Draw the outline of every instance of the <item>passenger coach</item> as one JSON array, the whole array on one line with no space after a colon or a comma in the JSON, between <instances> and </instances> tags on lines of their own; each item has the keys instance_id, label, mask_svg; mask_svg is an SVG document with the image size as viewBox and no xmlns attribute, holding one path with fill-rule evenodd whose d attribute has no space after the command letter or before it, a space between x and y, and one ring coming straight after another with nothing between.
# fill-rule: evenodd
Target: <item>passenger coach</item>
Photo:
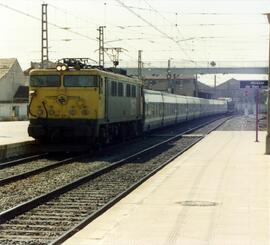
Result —
<instances>
[{"instance_id":1,"label":"passenger coach","mask_svg":"<svg viewBox=\"0 0 270 245\"><path fill-rule=\"evenodd\" d=\"M227 113L227 102L220 100L212 100L194 97L183 96L156 91L150 90L144 90L144 107L145 111L144 126L144 131L146 131L178 123L189 120L195 119L201 117L213 115Z\"/></svg>"}]
</instances>

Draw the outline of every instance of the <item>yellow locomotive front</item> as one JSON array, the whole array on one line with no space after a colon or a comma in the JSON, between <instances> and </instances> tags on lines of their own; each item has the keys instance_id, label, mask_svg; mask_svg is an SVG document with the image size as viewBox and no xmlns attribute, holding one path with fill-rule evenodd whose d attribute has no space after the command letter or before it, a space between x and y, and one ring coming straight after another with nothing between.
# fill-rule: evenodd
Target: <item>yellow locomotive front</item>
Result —
<instances>
[{"instance_id":1,"label":"yellow locomotive front","mask_svg":"<svg viewBox=\"0 0 270 245\"><path fill-rule=\"evenodd\" d=\"M28 130L29 135L35 138L44 141L57 142L69 139L82 138L92 142L97 136L98 132L98 123L104 118L103 85L99 70L95 69L82 69L84 70L69 69L65 64L54 69L35 69L30 72L29 107L29 114L30 124Z\"/></svg>"}]
</instances>

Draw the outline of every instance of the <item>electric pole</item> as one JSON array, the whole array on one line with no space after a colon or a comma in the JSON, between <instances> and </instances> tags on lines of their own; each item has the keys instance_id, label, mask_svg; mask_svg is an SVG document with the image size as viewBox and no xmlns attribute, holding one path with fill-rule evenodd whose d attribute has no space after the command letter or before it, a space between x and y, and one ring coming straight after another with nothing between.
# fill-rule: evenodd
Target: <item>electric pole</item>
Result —
<instances>
[{"instance_id":1,"label":"electric pole","mask_svg":"<svg viewBox=\"0 0 270 245\"><path fill-rule=\"evenodd\" d=\"M214 74L214 98L217 98L216 87L216 74ZM228 82L227 85L227 98L229 96L228 93Z\"/></svg>"},{"instance_id":2,"label":"electric pole","mask_svg":"<svg viewBox=\"0 0 270 245\"><path fill-rule=\"evenodd\" d=\"M98 37L99 43L99 66L105 67L104 66L104 49L105 51L104 46L104 30L105 26L99 26L98 30L99 34L99 39Z\"/></svg>"},{"instance_id":3,"label":"electric pole","mask_svg":"<svg viewBox=\"0 0 270 245\"><path fill-rule=\"evenodd\" d=\"M194 92L195 97L198 97L198 74L196 74L195 77L194 81L195 93Z\"/></svg>"},{"instance_id":4,"label":"electric pole","mask_svg":"<svg viewBox=\"0 0 270 245\"><path fill-rule=\"evenodd\" d=\"M172 88L171 73L171 58L169 59L168 60L167 74L168 86L168 92L172 93Z\"/></svg>"},{"instance_id":5,"label":"electric pole","mask_svg":"<svg viewBox=\"0 0 270 245\"><path fill-rule=\"evenodd\" d=\"M142 50L138 50L138 78L141 79L142 77Z\"/></svg>"},{"instance_id":6,"label":"electric pole","mask_svg":"<svg viewBox=\"0 0 270 245\"><path fill-rule=\"evenodd\" d=\"M47 66L48 64L49 59L48 54L48 32L47 9L47 4L42 4L42 17L41 19L42 23L41 44L41 67L43 68L47 67L45 65L45 62Z\"/></svg>"}]
</instances>

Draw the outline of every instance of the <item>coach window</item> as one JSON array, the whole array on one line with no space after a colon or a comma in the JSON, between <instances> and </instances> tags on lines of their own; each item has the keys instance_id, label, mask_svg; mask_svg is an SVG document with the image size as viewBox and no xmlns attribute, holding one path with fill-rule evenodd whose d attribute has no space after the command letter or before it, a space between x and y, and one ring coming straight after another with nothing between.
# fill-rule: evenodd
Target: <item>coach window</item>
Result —
<instances>
[{"instance_id":1,"label":"coach window","mask_svg":"<svg viewBox=\"0 0 270 245\"><path fill-rule=\"evenodd\" d=\"M123 84L119 82L118 83L118 96L123 96Z\"/></svg>"},{"instance_id":2,"label":"coach window","mask_svg":"<svg viewBox=\"0 0 270 245\"><path fill-rule=\"evenodd\" d=\"M126 86L126 96L129 97L131 96L131 86L132 85L128 84Z\"/></svg>"},{"instance_id":3,"label":"coach window","mask_svg":"<svg viewBox=\"0 0 270 245\"><path fill-rule=\"evenodd\" d=\"M111 81L111 96L117 96L117 83L115 81Z\"/></svg>"}]
</instances>

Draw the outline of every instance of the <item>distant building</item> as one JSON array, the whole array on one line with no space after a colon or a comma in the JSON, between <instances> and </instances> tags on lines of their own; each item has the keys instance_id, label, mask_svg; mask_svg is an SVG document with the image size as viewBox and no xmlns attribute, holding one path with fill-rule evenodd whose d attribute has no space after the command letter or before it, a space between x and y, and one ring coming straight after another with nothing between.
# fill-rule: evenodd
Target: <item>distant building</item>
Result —
<instances>
[{"instance_id":1,"label":"distant building","mask_svg":"<svg viewBox=\"0 0 270 245\"><path fill-rule=\"evenodd\" d=\"M216 92L215 94L217 98L231 98L234 102L238 110L242 112L246 109L248 109L249 113L253 113L255 109L256 92L256 88L252 88L248 87L243 89L244 88L240 88L240 81L239 81L235 79L231 79L221 84L216 87ZM266 99L265 87L260 89L260 108L262 112L266 111L266 107L265 103Z\"/></svg>"},{"instance_id":2,"label":"distant building","mask_svg":"<svg viewBox=\"0 0 270 245\"><path fill-rule=\"evenodd\" d=\"M11 58L7 59L0 59L0 84L1 88L0 93L0 102L12 102L13 100L14 95L19 86L24 85L26 80L23 72L16 58Z\"/></svg>"},{"instance_id":3,"label":"distant building","mask_svg":"<svg viewBox=\"0 0 270 245\"><path fill-rule=\"evenodd\" d=\"M185 76L181 75L183 76L173 77L172 79L168 80L167 78L153 77L148 77L144 79L144 84L145 88L160 91L172 93L187 96L196 96L196 88L195 90L196 82L196 78L193 76ZM213 88L202 83L198 81L197 83L198 89L198 97L205 98L212 98Z\"/></svg>"}]
</instances>

